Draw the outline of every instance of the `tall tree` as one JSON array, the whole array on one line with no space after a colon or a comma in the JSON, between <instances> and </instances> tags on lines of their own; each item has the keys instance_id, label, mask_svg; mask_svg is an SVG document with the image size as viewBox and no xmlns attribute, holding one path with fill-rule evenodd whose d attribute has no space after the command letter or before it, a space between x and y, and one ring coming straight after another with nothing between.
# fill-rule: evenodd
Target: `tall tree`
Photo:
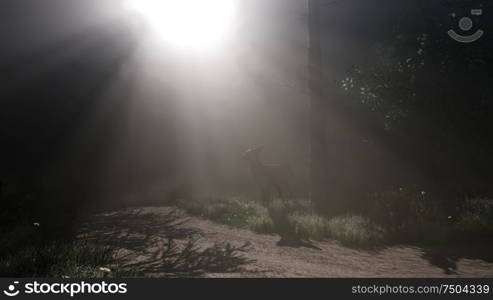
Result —
<instances>
[{"instance_id":1,"label":"tall tree","mask_svg":"<svg viewBox=\"0 0 493 300\"><path fill-rule=\"evenodd\" d=\"M321 82L322 80L321 63L320 20L319 11L320 0L308 0L308 12L309 48L309 79L310 101L310 125L311 139L310 152L311 200L316 203L319 203L323 197L323 192L320 188L320 184L323 179L323 164L317 163L316 158L321 156L323 149L323 138L322 140L323 131L321 126L323 117L322 112L323 105L322 102L322 89Z\"/></svg>"}]
</instances>

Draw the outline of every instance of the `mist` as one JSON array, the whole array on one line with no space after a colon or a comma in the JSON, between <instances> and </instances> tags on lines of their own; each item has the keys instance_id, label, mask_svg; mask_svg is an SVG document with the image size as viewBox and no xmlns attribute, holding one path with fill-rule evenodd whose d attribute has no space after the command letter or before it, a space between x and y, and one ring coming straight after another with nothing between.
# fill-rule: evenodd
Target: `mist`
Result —
<instances>
[{"instance_id":1,"label":"mist","mask_svg":"<svg viewBox=\"0 0 493 300\"><path fill-rule=\"evenodd\" d=\"M491 116L493 110L491 18L487 17L493 5L479 1L303 0L42 0L6 0L1 3L0 98L0 277L109 278L132 277L483 277L493 276L493 208Z\"/></svg>"},{"instance_id":2,"label":"mist","mask_svg":"<svg viewBox=\"0 0 493 300\"><path fill-rule=\"evenodd\" d=\"M224 48L216 51L182 52L158 41L149 31L144 21L126 11L116 2L88 2L82 5L69 2L53 1L36 7L19 2L12 4L10 9L30 18L30 27L22 23L23 33L17 32L18 38L6 49L2 59L9 64L15 79L4 92L3 121L17 126L2 125L7 140L3 149L5 161L2 176L63 190L82 200L86 197L103 201L152 201L163 200L179 191L215 194L251 194L253 185L248 167L241 157L248 148L264 145L266 162L291 164L301 182L307 182L309 157L308 136L308 103L306 83L307 35L303 13L305 5L297 1L278 3L249 2L242 4L236 32ZM16 29L21 18L10 21L12 29ZM298 188L300 193L307 193L306 183Z\"/></svg>"}]
</instances>

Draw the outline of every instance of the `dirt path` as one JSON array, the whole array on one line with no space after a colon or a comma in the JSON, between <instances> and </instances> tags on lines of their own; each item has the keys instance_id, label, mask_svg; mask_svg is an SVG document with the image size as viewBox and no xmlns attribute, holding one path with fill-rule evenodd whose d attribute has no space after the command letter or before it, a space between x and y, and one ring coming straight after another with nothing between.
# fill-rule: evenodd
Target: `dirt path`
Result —
<instances>
[{"instance_id":1,"label":"dirt path","mask_svg":"<svg viewBox=\"0 0 493 300\"><path fill-rule=\"evenodd\" d=\"M407 246L396 246L375 250L361 250L344 247L332 240L324 241L314 241L311 247L302 246L298 247L278 246L279 236L259 234L246 230L233 228L197 218L191 216L188 221L182 225L183 229L201 232L200 244L204 246L226 242L236 245L250 244L245 256L255 261L235 273L208 273L206 277L493 277L493 253L491 245L452 246L440 248L427 248ZM159 250L159 246L149 247L145 251L145 255L139 254L132 255L133 249L123 246L122 253L127 253L132 260L144 260L146 255L155 255ZM164 207L141 209L140 214L151 213L164 218L172 209ZM109 235L119 232L118 237L121 241L126 238L130 239L124 228L114 225L111 233L100 230L99 233ZM152 239L152 229L146 232L145 236Z\"/></svg>"}]
</instances>

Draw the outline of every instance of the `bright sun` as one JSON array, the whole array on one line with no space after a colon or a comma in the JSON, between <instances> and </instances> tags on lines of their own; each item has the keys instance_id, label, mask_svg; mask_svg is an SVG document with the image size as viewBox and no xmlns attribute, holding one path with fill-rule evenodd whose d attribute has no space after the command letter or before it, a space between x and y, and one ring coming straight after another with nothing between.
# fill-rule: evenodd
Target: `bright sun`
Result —
<instances>
[{"instance_id":1,"label":"bright sun","mask_svg":"<svg viewBox=\"0 0 493 300\"><path fill-rule=\"evenodd\" d=\"M137 12L143 16L149 23L153 31L166 41L180 47L197 48L209 47L214 45L223 40L232 29L236 12L235 0L127 0L128 8Z\"/></svg>"}]
</instances>

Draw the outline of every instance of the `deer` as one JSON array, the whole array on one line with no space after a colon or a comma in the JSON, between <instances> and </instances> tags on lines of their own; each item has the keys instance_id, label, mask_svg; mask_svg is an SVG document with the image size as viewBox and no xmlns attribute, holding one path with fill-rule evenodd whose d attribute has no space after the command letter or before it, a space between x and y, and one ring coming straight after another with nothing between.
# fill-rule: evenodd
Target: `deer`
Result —
<instances>
[{"instance_id":1,"label":"deer","mask_svg":"<svg viewBox=\"0 0 493 300\"><path fill-rule=\"evenodd\" d=\"M256 184L260 191L262 204L269 205L275 195L283 201L292 196L290 188L290 179L292 179L292 173L289 165L281 164L265 164L261 162L260 157L263 147L262 146L249 149L243 154L243 159L245 159L249 165L251 173Z\"/></svg>"}]
</instances>

